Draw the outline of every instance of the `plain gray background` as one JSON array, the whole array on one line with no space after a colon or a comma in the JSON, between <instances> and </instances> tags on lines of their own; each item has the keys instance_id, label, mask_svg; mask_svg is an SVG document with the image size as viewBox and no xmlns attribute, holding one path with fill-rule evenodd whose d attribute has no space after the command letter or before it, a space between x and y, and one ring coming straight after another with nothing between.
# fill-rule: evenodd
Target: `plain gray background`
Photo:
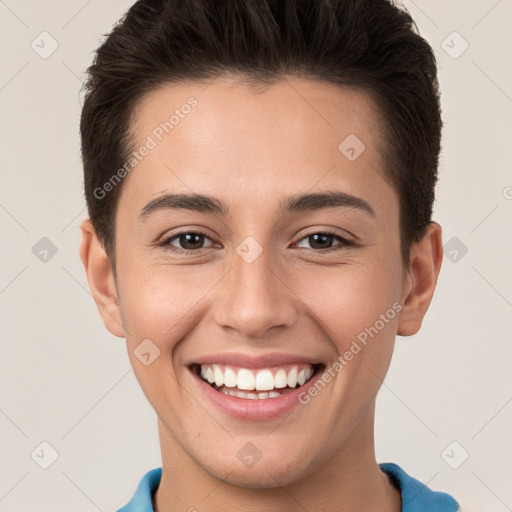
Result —
<instances>
[{"instance_id":1,"label":"plain gray background","mask_svg":"<svg viewBox=\"0 0 512 512\"><path fill-rule=\"evenodd\" d=\"M134 378L123 340L111 336L104 327L91 296L79 257L79 225L85 214L79 144L80 86L102 36L131 4L130 0L56 0L52 1L0 0L0 41L2 49L0 73L1 145L0 223L1 227L0 301L2 340L0 346L0 511L64 511L87 512L115 510L129 500L144 472L161 464L155 415ZM443 96L444 137L434 217L444 228L445 256L436 294L419 335L397 339L394 359L379 398L376 425L377 458L380 462L392 461L435 490L451 492L464 506L465 511L505 512L512 509L512 371L511 317L512 205L512 66L512 0L476 0L468 1L410 0L403 2L436 52ZM52 448L58 457L46 470L40 467L52 461Z\"/></svg>"}]
</instances>

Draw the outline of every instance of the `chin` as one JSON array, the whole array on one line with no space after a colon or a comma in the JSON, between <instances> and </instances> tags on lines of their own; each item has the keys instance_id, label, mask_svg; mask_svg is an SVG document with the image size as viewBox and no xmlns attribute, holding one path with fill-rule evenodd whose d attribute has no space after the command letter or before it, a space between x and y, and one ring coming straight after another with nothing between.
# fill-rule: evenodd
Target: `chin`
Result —
<instances>
[{"instance_id":1,"label":"chin","mask_svg":"<svg viewBox=\"0 0 512 512\"><path fill-rule=\"evenodd\" d=\"M225 476L219 474L213 475L221 480L231 485L243 488L252 489L267 489L280 488L292 484L301 478L301 475L282 470L271 465L272 464L263 464L257 469L256 467L245 469L235 468ZM304 469L301 469L299 473L303 473Z\"/></svg>"},{"instance_id":2,"label":"chin","mask_svg":"<svg viewBox=\"0 0 512 512\"><path fill-rule=\"evenodd\" d=\"M280 488L284 486L292 484L302 479L309 468L301 460L289 460L289 451L287 450L281 455L275 456L266 460L262 458L251 467L245 467L238 459L225 461L222 467L209 465L202 467L215 478L234 486L250 489L267 489ZM281 462L276 461L277 457Z\"/></svg>"}]
</instances>

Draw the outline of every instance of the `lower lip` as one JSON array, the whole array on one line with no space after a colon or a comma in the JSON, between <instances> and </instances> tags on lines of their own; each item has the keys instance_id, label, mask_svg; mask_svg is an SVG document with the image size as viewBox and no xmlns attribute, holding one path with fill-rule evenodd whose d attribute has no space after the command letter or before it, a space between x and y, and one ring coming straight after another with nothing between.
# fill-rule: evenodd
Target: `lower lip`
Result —
<instances>
[{"instance_id":1,"label":"lower lip","mask_svg":"<svg viewBox=\"0 0 512 512\"><path fill-rule=\"evenodd\" d=\"M191 372L198 383L200 390L211 400L213 404L223 412L233 417L250 421L267 420L286 415L297 405L303 405L299 400L299 395L307 393L309 389L322 375L322 371L320 368L307 383L292 391L286 393L278 397L265 399L246 399L224 394L224 393L217 391L193 372Z\"/></svg>"}]
</instances>

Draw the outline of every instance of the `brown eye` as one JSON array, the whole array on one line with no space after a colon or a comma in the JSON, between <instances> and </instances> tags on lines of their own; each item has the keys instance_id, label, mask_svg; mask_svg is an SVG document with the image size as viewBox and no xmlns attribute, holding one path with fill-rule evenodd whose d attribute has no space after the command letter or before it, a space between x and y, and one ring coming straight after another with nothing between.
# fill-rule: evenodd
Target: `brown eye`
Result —
<instances>
[{"instance_id":1,"label":"brown eye","mask_svg":"<svg viewBox=\"0 0 512 512\"><path fill-rule=\"evenodd\" d=\"M210 247L214 244L208 246L204 246L205 240L210 240L205 233L198 232L183 232L171 236L162 241L160 245L174 252L184 252L189 251L191 252Z\"/></svg>"},{"instance_id":2,"label":"brown eye","mask_svg":"<svg viewBox=\"0 0 512 512\"><path fill-rule=\"evenodd\" d=\"M353 245L353 242L335 233L327 232L317 232L319 233L314 233L302 238L299 244L305 240L309 243L311 249L318 250L326 250L342 248L348 246ZM338 239L339 243L333 246L333 241Z\"/></svg>"}]
</instances>

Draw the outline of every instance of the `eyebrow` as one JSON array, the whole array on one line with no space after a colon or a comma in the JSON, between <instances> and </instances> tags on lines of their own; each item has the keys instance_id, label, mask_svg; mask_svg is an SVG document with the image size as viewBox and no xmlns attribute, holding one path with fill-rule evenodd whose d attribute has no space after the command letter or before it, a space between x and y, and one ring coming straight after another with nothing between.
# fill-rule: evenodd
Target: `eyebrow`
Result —
<instances>
[{"instance_id":1,"label":"eyebrow","mask_svg":"<svg viewBox=\"0 0 512 512\"><path fill-rule=\"evenodd\" d=\"M280 213L284 215L293 213L343 207L360 210L376 218L375 213L369 203L359 197L339 191L328 191L319 193L310 193L287 197L280 202ZM225 216L230 212L227 204L212 196L192 193L184 194L165 194L150 201L141 211L139 215L139 221L143 222L153 213L164 210L188 210Z\"/></svg>"}]
</instances>

